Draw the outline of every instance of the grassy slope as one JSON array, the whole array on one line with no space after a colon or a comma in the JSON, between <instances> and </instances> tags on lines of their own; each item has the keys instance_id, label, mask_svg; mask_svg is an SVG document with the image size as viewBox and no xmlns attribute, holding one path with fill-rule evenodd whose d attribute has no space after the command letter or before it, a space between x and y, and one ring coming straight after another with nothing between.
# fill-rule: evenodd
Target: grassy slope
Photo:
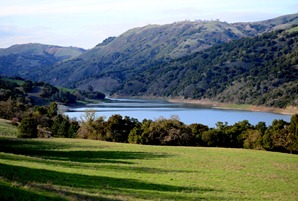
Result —
<instances>
[{"instance_id":1,"label":"grassy slope","mask_svg":"<svg viewBox=\"0 0 298 201\"><path fill-rule=\"evenodd\" d=\"M0 120L0 137L1 135L4 136L17 136L17 133L16 126L14 126L11 124L9 120L1 119Z\"/></svg>"},{"instance_id":2,"label":"grassy slope","mask_svg":"<svg viewBox=\"0 0 298 201\"><path fill-rule=\"evenodd\" d=\"M298 156L286 154L261 151L234 149L187 147L176 147L146 146L74 139L39 139L31 140L1 137L0 142L0 197L4 200L47 200L152 200L285 200L298 200Z\"/></svg>"}]
</instances>

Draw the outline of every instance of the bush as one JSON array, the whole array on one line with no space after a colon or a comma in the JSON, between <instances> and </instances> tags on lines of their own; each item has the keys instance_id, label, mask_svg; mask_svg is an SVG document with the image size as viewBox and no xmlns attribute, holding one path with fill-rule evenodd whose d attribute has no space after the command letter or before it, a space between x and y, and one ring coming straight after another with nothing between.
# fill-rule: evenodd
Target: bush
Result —
<instances>
[{"instance_id":1,"label":"bush","mask_svg":"<svg viewBox=\"0 0 298 201\"><path fill-rule=\"evenodd\" d=\"M38 131L37 128L37 124L34 118L30 117L28 117L23 119L18 127L18 137L21 138L37 138Z\"/></svg>"}]
</instances>

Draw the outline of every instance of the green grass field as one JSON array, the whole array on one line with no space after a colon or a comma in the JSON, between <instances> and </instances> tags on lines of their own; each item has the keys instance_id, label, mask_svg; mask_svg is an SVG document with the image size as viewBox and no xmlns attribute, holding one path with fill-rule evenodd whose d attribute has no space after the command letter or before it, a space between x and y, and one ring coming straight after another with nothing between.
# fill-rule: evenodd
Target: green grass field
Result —
<instances>
[{"instance_id":1,"label":"green grass field","mask_svg":"<svg viewBox=\"0 0 298 201\"><path fill-rule=\"evenodd\" d=\"M104 200L109 201L132 200L288 200L298 200L298 156L294 155L262 151L235 149L187 147L148 146L75 139L20 139L2 135L0 139L0 194L1 200Z\"/></svg>"},{"instance_id":2,"label":"green grass field","mask_svg":"<svg viewBox=\"0 0 298 201\"><path fill-rule=\"evenodd\" d=\"M1 135L4 136L17 136L17 131L16 126L13 126L10 122L9 120L5 120L0 118L0 137Z\"/></svg>"}]
</instances>

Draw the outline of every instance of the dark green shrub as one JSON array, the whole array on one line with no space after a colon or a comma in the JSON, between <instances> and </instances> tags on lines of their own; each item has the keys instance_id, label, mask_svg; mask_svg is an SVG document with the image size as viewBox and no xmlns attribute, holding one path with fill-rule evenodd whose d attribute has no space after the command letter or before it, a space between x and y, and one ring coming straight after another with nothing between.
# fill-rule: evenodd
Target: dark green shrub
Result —
<instances>
[{"instance_id":1,"label":"dark green shrub","mask_svg":"<svg viewBox=\"0 0 298 201\"><path fill-rule=\"evenodd\" d=\"M22 120L19 126L18 127L18 137L21 138L37 138L38 131L37 128L37 124L34 118L30 117L29 117L22 119Z\"/></svg>"}]
</instances>

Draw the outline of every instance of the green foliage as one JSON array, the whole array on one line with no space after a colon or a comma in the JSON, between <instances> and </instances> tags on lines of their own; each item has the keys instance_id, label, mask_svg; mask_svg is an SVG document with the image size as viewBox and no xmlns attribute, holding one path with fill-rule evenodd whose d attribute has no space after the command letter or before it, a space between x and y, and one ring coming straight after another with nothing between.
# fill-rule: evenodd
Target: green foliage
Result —
<instances>
[{"instance_id":1,"label":"green foliage","mask_svg":"<svg viewBox=\"0 0 298 201\"><path fill-rule=\"evenodd\" d=\"M103 117L96 118L95 115L94 111L86 111L85 116L82 120L81 126L78 132L77 136L81 138L85 138L103 140L117 142L128 142L128 136L132 129L139 126L140 124L137 119L132 118L125 116L124 118L120 115L113 115L106 121L105 122Z\"/></svg>"},{"instance_id":2,"label":"green foliage","mask_svg":"<svg viewBox=\"0 0 298 201\"><path fill-rule=\"evenodd\" d=\"M247 130L244 134L243 137L245 140L243 142L243 148L250 149L263 149L262 144L262 135L261 131L257 130L255 130L249 129L251 130Z\"/></svg>"},{"instance_id":3,"label":"green foliage","mask_svg":"<svg viewBox=\"0 0 298 201\"><path fill-rule=\"evenodd\" d=\"M263 143L263 147L268 150L279 151L285 151L288 149L287 148L291 142L292 141L288 139L290 134L288 130L288 125L290 124L282 120L274 120L271 126L269 126L264 135L262 139Z\"/></svg>"},{"instance_id":4,"label":"green foliage","mask_svg":"<svg viewBox=\"0 0 298 201\"><path fill-rule=\"evenodd\" d=\"M28 107L28 105L24 104L21 102L14 100L11 99L11 98L6 101L0 101L0 118L9 119L11 120L12 118L17 117L17 118L21 116Z\"/></svg>"},{"instance_id":5,"label":"green foliage","mask_svg":"<svg viewBox=\"0 0 298 201\"><path fill-rule=\"evenodd\" d=\"M289 145L285 148L291 152L298 152L298 114L296 114L292 116L289 127L288 126L289 132L289 136L287 140L289 141Z\"/></svg>"},{"instance_id":6,"label":"green foliage","mask_svg":"<svg viewBox=\"0 0 298 201\"><path fill-rule=\"evenodd\" d=\"M105 94L101 93L102 92L94 91L93 88L94 87L90 88L89 87L88 91L79 91L80 94L85 97L91 99L105 99ZM90 84L89 86L91 86Z\"/></svg>"},{"instance_id":7,"label":"green foliage","mask_svg":"<svg viewBox=\"0 0 298 201\"><path fill-rule=\"evenodd\" d=\"M293 116L290 123L280 120L275 120L270 127L267 128L265 122L259 122L256 126L252 126L247 120L230 125L219 121L214 128L209 129L206 125L196 124L186 125L173 116L171 119L145 120L141 123L136 119L125 116L124 118L120 115L113 115L106 121L101 117L95 117L95 111L87 111L85 117L82 117L80 125L76 120L72 120L67 117L57 113L57 103L54 102L47 106L37 106L24 112L19 110L20 104L10 99L5 102L0 102L4 107L0 108L1 115L6 117L13 118L13 123L17 125L20 118L22 120L18 128L18 137L30 138L39 137L63 137L72 138L76 137L80 138L110 141L117 142L126 142L138 144L159 145L188 146L232 147L237 148L264 149L274 151L297 153L298 149L297 115Z\"/></svg>"},{"instance_id":8,"label":"green foliage","mask_svg":"<svg viewBox=\"0 0 298 201\"><path fill-rule=\"evenodd\" d=\"M75 137L79 128L79 126L78 122L74 120L70 120L67 116L64 116L60 114L59 114L53 118L53 123L50 129L51 132L53 137L64 137L71 138Z\"/></svg>"},{"instance_id":9,"label":"green foliage","mask_svg":"<svg viewBox=\"0 0 298 201\"><path fill-rule=\"evenodd\" d=\"M45 98L49 98L53 95L59 92L59 90L55 87L49 84L45 84L43 87L41 95L41 97Z\"/></svg>"},{"instance_id":10,"label":"green foliage","mask_svg":"<svg viewBox=\"0 0 298 201\"><path fill-rule=\"evenodd\" d=\"M90 110L86 110L88 111L85 111L85 115L82 117L81 118L81 123L77 133L77 138L100 140L105 140L107 139L106 132L106 124L103 117L100 117L96 118L95 113L95 111Z\"/></svg>"},{"instance_id":11,"label":"green foliage","mask_svg":"<svg viewBox=\"0 0 298 201\"><path fill-rule=\"evenodd\" d=\"M190 145L204 146L204 143L202 139L202 135L204 132L209 130L208 126L201 124L192 124L188 127L190 127L192 133L193 139L192 144Z\"/></svg>"},{"instance_id":12,"label":"green foliage","mask_svg":"<svg viewBox=\"0 0 298 201\"><path fill-rule=\"evenodd\" d=\"M37 124L34 118L33 117L30 117L22 119L19 126L18 127L18 137L23 138L36 138L37 136L38 131L37 130Z\"/></svg>"},{"instance_id":13,"label":"green foliage","mask_svg":"<svg viewBox=\"0 0 298 201\"><path fill-rule=\"evenodd\" d=\"M246 120L231 125L221 122L216 123L216 128L208 128L208 126L197 124L186 125L175 118L166 119L162 118L154 121L145 119L142 123L128 117L123 117L120 115L113 115L106 121L101 117L95 118L95 111L87 111L82 121L76 136L79 138L101 140L117 142L126 142L134 144L159 145L186 146L230 147L233 148L264 149L273 151L297 153L298 136L297 135L297 114L292 117L291 124L281 120L274 120L271 126L267 128L265 122L259 122L255 127ZM58 121L63 122L62 119Z\"/></svg>"},{"instance_id":14,"label":"green foliage","mask_svg":"<svg viewBox=\"0 0 298 201\"><path fill-rule=\"evenodd\" d=\"M39 83L26 80L16 77L13 79L8 79L4 77L0 77L0 106L3 105L3 107L0 107L0 118L10 119L18 114L23 112L34 105L46 105L52 102L56 102L61 104L70 105L77 104L77 100L84 101L87 99L104 99L105 95L102 93L97 91L93 92L86 92L78 90L68 90L64 88L57 88L49 84L43 82Z\"/></svg>"},{"instance_id":15,"label":"green foliage","mask_svg":"<svg viewBox=\"0 0 298 201\"><path fill-rule=\"evenodd\" d=\"M54 102L50 103L50 104L47 108L47 113L49 117L53 117L57 115L58 106L56 102Z\"/></svg>"},{"instance_id":16,"label":"green foliage","mask_svg":"<svg viewBox=\"0 0 298 201\"><path fill-rule=\"evenodd\" d=\"M150 63L148 68L144 68L143 71L135 73L133 79L129 79L113 92L119 94L134 96L159 96L180 97L196 99L206 98L224 102L230 102L244 104L264 105L268 106L284 108L291 105L296 107L297 103L297 84L298 72L295 66L298 64L297 55L298 40L296 35L281 31L277 31L251 38L245 38L227 43L222 45L216 45L201 52L184 57L171 61L161 61Z\"/></svg>"}]
</instances>

